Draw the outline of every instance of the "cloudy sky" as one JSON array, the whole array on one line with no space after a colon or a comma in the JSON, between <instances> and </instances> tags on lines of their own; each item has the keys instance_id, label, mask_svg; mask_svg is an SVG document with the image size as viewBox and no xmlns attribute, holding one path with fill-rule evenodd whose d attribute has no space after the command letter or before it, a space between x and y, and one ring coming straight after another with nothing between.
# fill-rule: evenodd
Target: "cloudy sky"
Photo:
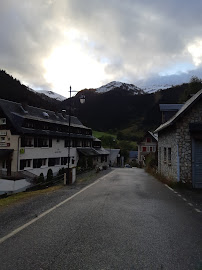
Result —
<instances>
[{"instance_id":1,"label":"cloudy sky","mask_svg":"<svg viewBox=\"0 0 202 270\"><path fill-rule=\"evenodd\" d=\"M95 88L114 80L130 83L140 86L159 84L175 84L188 81L192 74L202 78L202 1L198 0L86 0L0 0L0 67L27 85L35 89L44 89L51 90L67 97L70 84L74 90L80 90L86 88Z\"/></svg>"}]
</instances>

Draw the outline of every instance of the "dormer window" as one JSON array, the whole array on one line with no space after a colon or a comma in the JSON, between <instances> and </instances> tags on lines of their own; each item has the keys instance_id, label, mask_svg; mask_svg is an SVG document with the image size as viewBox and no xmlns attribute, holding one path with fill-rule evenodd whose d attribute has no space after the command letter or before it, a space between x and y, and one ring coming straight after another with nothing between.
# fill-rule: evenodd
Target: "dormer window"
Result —
<instances>
[{"instance_id":1,"label":"dormer window","mask_svg":"<svg viewBox=\"0 0 202 270\"><path fill-rule=\"evenodd\" d=\"M46 118L49 118L49 114L47 112L43 112L43 116Z\"/></svg>"}]
</instances>

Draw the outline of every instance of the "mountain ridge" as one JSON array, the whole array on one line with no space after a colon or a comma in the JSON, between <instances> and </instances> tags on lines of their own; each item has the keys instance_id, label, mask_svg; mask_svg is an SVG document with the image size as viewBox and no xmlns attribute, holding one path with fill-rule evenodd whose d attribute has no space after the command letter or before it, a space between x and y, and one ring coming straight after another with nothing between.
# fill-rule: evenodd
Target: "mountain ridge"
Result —
<instances>
[{"instance_id":1,"label":"mountain ridge","mask_svg":"<svg viewBox=\"0 0 202 270\"><path fill-rule=\"evenodd\" d=\"M114 90L114 89L121 88L122 90L129 91L133 92L133 94L143 94L145 93L142 89L138 87L133 84L129 84L117 81L113 81L109 83L100 87L95 89L95 92L99 93L103 93Z\"/></svg>"},{"instance_id":2,"label":"mountain ridge","mask_svg":"<svg viewBox=\"0 0 202 270\"><path fill-rule=\"evenodd\" d=\"M118 87L117 82L112 91L106 91L101 94L96 92L95 89L85 89L78 92L76 96L72 97L71 102L71 113L79 118L80 121L85 125L97 131L106 131L111 130L116 134L123 131L125 139L134 140L144 132L148 130L153 130L157 128L161 122L161 113L159 109L159 103L181 103L185 101L193 91L195 92L201 89L201 81L197 81L188 84L184 84L163 90L160 90L153 93L135 94L129 90L125 91L122 87ZM49 110L60 112L65 108L68 113L70 104L70 99L65 99L63 102L49 97L42 93L37 93L31 90L26 86L22 84L4 71L0 71L0 98L22 103L26 103L32 106ZM80 94L84 94L86 97L86 101L82 106L79 101Z\"/></svg>"}]
</instances>

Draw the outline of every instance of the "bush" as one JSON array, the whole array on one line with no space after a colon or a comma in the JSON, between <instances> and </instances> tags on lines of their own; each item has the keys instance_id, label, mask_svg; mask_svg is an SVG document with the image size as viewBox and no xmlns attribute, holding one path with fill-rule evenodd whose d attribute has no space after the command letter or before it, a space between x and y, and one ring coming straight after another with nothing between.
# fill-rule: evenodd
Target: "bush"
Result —
<instances>
[{"instance_id":1,"label":"bush","mask_svg":"<svg viewBox=\"0 0 202 270\"><path fill-rule=\"evenodd\" d=\"M45 174L41 173L38 178L37 181L39 183L40 183L44 182L45 178L44 179L44 175Z\"/></svg>"},{"instance_id":2,"label":"bush","mask_svg":"<svg viewBox=\"0 0 202 270\"><path fill-rule=\"evenodd\" d=\"M57 174L59 176L64 175L64 174L66 171L64 167L60 169L59 170Z\"/></svg>"},{"instance_id":3,"label":"bush","mask_svg":"<svg viewBox=\"0 0 202 270\"><path fill-rule=\"evenodd\" d=\"M47 173L47 180L46 178L47 182L54 180L53 179L53 173L52 169L49 169Z\"/></svg>"}]
</instances>

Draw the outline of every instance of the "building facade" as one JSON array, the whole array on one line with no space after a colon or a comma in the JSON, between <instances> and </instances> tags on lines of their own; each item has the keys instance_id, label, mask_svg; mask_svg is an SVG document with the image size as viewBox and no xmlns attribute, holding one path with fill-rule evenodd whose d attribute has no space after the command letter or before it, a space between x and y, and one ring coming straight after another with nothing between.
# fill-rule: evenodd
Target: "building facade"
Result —
<instances>
[{"instance_id":1,"label":"building facade","mask_svg":"<svg viewBox=\"0 0 202 270\"><path fill-rule=\"evenodd\" d=\"M1 99L0 102L0 176L6 176L17 177L22 174L38 175L42 172L45 176L50 168L55 175L62 167L66 168L68 163L68 156L70 157L69 165L72 169L76 167L78 162L79 157L77 149L79 147L87 148L92 146L93 140L92 131L90 128L86 127L74 116L71 117L71 125L69 128L69 117L68 115L26 105ZM70 150L70 154L68 155L68 147Z\"/></svg>"},{"instance_id":2,"label":"building facade","mask_svg":"<svg viewBox=\"0 0 202 270\"><path fill-rule=\"evenodd\" d=\"M158 136L155 134L149 131L148 131L143 138L138 144L138 162L143 164L144 166L144 163L146 156L152 153L155 154L157 150L158 140Z\"/></svg>"},{"instance_id":3,"label":"building facade","mask_svg":"<svg viewBox=\"0 0 202 270\"><path fill-rule=\"evenodd\" d=\"M158 171L167 178L174 181L180 181L191 185L196 188L202 188L202 91L197 92L191 99L187 101L179 111L168 121L160 126L155 132L158 132Z\"/></svg>"}]
</instances>

